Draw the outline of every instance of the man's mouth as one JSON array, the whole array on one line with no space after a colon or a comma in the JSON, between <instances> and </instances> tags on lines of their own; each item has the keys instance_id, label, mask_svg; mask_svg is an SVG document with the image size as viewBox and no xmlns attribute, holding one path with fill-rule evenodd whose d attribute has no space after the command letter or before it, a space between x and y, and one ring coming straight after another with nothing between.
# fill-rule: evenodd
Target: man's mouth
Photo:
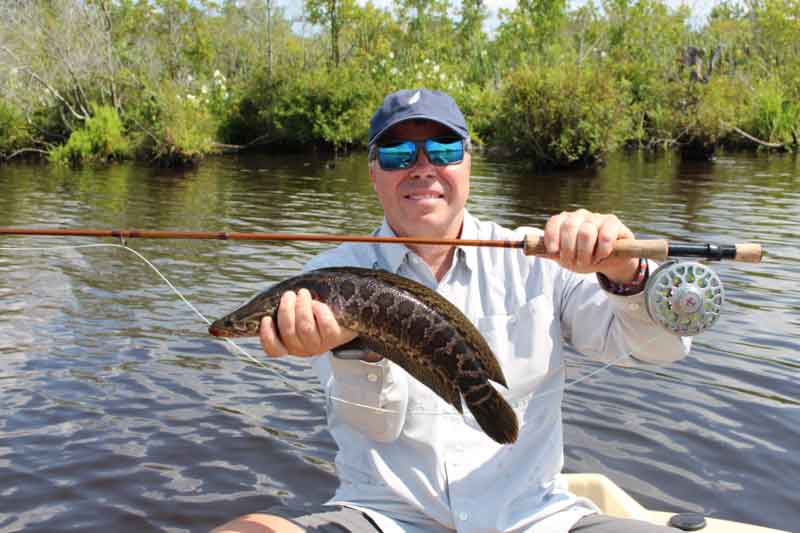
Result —
<instances>
[{"instance_id":1,"label":"man's mouth","mask_svg":"<svg viewBox=\"0 0 800 533\"><path fill-rule=\"evenodd\" d=\"M437 193L416 193L414 194L410 194L405 196L406 199L415 200L438 199L445 197L441 194Z\"/></svg>"}]
</instances>

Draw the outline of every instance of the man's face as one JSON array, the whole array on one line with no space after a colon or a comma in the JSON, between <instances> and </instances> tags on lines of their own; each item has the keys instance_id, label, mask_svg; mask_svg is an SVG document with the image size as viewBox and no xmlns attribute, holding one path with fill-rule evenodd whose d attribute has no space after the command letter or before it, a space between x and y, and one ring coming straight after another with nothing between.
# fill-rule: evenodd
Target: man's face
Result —
<instances>
[{"instance_id":1,"label":"man's face","mask_svg":"<svg viewBox=\"0 0 800 533\"><path fill-rule=\"evenodd\" d=\"M445 166L434 166L420 147L416 163L410 168L391 171L382 170L377 160L370 162L370 177L389 224L398 236L409 236L451 238L458 237L463 219L464 207L468 197L471 166L470 153L465 153L462 163ZM438 123L429 121L407 121L392 127L383 137L400 140L423 140L433 137L452 135L452 131Z\"/></svg>"}]
</instances>

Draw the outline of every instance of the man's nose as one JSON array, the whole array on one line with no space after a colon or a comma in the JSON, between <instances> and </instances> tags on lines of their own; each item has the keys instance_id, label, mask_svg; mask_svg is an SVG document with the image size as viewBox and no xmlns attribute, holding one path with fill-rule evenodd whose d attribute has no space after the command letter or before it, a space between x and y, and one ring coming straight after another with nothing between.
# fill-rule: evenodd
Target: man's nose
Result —
<instances>
[{"instance_id":1,"label":"man's nose","mask_svg":"<svg viewBox=\"0 0 800 533\"><path fill-rule=\"evenodd\" d=\"M431 176L435 174L435 167L428 158L424 150L421 150L414 165L411 169L411 175L414 177L418 177Z\"/></svg>"}]
</instances>

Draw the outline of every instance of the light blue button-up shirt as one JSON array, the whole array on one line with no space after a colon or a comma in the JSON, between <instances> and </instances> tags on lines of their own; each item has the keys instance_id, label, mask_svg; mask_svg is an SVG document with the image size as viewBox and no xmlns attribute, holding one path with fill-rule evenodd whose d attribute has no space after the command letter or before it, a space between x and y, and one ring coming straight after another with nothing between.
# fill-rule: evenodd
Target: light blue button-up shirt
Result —
<instances>
[{"instance_id":1,"label":"light blue button-up shirt","mask_svg":"<svg viewBox=\"0 0 800 533\"><path fill-rule=\"evenodd\" d=\"M499 445L483 433L467 409L463 415L387 358L377 363L338 359L328 354L315 358L315 367L327 396L329 429L340 448L335 459L341 484L331 502L365 511L386 532L520 532L545 533L567 532L582 516L598 511L593 504L570 493L560 473L564 462L561 405L565 375L563 342L595 360L611 361L627 354L623 362L637 360L666 365L687 355L691 341L666 332L648 317L642 294L626 297L611 295L601 289L594 275L579 275L561 268L556 262L526 256L518 249L457 247L452 266L439 282L425 262L403 245L348 243L319 255L306 265L306 270L334 266L357 266L383 269L416 280L437 291L464 312L491 345L510 387L500 390L518 414L520 433L516 444ZM478 220L466 213L462 230L462 239L519 239L536 230L524 227L516 231ZM394 236L386 221L376 235Z\"/></svg>"}]
</instances>

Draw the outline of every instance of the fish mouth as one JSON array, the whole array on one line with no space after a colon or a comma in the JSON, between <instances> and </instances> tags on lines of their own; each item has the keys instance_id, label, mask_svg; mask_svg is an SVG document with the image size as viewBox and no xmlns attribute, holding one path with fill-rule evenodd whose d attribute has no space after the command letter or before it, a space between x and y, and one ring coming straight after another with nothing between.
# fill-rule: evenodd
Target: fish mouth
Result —
<instances>
[{"instance_id":1,"label":"fish mouth","mask_svg":"<svg viewBox=\"0 0 800 533\"><path fill-rule=\"evenodd\" d=\"M218 327L213 324L208 328L209 335L210 334L213 336L218 337L222 334Z\"/></svg>"}]
</instances>

